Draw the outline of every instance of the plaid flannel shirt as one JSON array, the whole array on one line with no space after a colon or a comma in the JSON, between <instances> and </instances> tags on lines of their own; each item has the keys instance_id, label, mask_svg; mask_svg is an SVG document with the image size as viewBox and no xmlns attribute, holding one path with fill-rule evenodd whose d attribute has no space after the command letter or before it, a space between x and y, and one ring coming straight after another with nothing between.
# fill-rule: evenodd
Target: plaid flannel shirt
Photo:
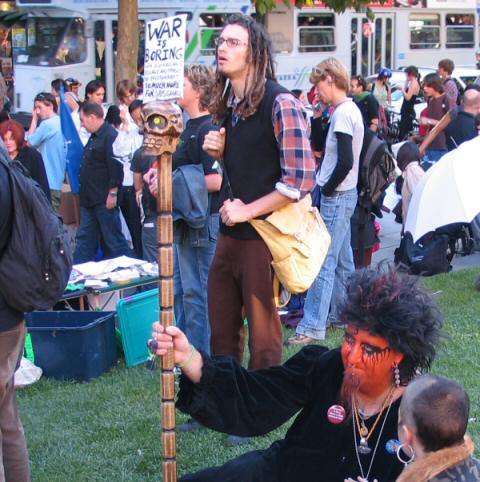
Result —
<instances>
[{"instance_id":1,"label":"plaid flannel shirt","mask_svg":"<svg viewBox=\"0 0 480 482\"><path fill-rule=\"evenodd\" d=\"M308 125L303 109L299 100L289 93L281 93L275 98L272 111L272 121L275 135L279 149L279 158L282 177L275 187L281 194L292 199L299 199L313 189L315 185L315 160L311 147L308 132ZM234 113L237 105L233 92L231 92L227 105L233 108L232 122L234 126L238 121L240 117Z\"/></svg>"}]
</instances>

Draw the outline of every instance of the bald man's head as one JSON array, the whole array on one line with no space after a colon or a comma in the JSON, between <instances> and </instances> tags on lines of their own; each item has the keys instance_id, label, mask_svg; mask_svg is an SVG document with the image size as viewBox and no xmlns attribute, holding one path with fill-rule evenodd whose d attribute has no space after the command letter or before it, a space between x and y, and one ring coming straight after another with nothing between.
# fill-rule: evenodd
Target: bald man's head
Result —
<instances>
[{"instance_id":1,"label":"bald man's head","mask_svg":"<svg viewBox=\"0 0 480 482\"><path fill-rule=\"evenodd\" d=\"M432 375L424 375L415 379L407 388L402 398L399 414L399 423L409 426L426 452L431 452L462 443L467 427L470 408L469 398L465 390L455 381L443 377Z\"/></svg>"},{"instance_id":2,"label":"bald man's head","mask_svg":"<svg viewBox=\"0 0 480 482\"><path fill-rule=\"evenodd\" d=\"M463 104L465 112L472 113L470 114L476 115L480 113L480 92L474 89L466 90L463 96Z\"/></svg>"}]
</instances>

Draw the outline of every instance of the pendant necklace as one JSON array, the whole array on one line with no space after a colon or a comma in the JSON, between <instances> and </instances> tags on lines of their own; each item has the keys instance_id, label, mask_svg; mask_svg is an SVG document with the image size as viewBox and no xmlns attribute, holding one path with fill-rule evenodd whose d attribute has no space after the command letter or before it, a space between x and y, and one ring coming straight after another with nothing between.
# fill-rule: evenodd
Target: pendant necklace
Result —
<instances>
[{"instance_id":1,"label":"pendant necklace","mask_svg":"<svg viewBox=\"0 0 480 482\"><path fill-rule=\"evenodd\" d=\"M352 423L353 427L353 439L355 442L355 454L357 457L358 466L360 467L360 473L363 479L368 480L369 475L373 465L373 461L375 460L375 456L377 452L378 445L382 437L383 429L387 420L392 405L391 402L388 406L387 411L384 418L381 426L378 435L377 441L373 450L372 458L371 458L366 475L363 471L362 461L360 459L360 447L357 443L357 432L355 428L355 423ZM367 443L368 451L370 453L370 448ZM361 438L360 441L361 444Z\"/></svg>"},{"instance_id":2,"label":"pendant necklace","mask_svg":"<svg viewBox=\"0 0 480 482\"><path fill-rule=\"evenodd\" d=\"M371 471L378 447L384 428L387 419L391 408L393 395L395 387L392 387L384 402L381 410L370 431L369 432L362 418L363 427L359 422L358 418L359 418L354 399L352 400L355 417L355 421L352 421L354 440L356 455L362 478L368 480ZM368 445L368 439L372 434L382 415L387 404L388 400L388 405L385 416L381 425L377 440L375 445L370 463L366 475L364 472L360 456L360 454L364 455L368 454L372 451ZM357 443L357 427L360 435L360 443ZM359 429L363 429L364 436L363 437ZM365 435L365 429L367 433Z\"/></svg>"},{"instance_id":3,"label":"pendant necklace","mask_svg":"<svg viewBox=\"0 0 480 482\"><path fill-rule=\"evenodd\" d=\"M376 428L380 420L385 409L391 402L395 386L392 386L385 399L382 405L381 409L370 430L366 427L365 420L359 415L359 411L357 407L355 397L352 398L352 407L353 409L356 427L360 436L360 440L358 448L358 452L363 455L367 455L372 451L368 444L368 440L372 435Z\"/></svg>"}]
</instances>

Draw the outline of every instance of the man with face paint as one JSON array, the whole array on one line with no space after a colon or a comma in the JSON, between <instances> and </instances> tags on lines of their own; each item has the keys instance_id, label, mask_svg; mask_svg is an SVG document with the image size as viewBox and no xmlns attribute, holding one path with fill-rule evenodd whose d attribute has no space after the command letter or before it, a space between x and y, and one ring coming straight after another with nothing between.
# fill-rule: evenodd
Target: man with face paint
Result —
<instances>
[{"instance_id":1,"label":"man with face paint","mask_svg":"<svg viewBox=\"0 0 480 482\"><path fill-rule=\"evenodd\" d=\"M375 269L356 271L349 280L346 301L340 311L341 321L346 324L345 337L341 347L331 350L317 345L305 347L283 365L261 370L246 371L231 357L208 357L194 350L183 333L175 327L164 328L155 323L151 347L157 355L164 356L167 348L173 346L175 362L183 367L177 406L209 428L241 436L263 435L278 427L298 413L284 439L276 442L269 449L250 452L219 467L211 468L183 477L183 481L275 482L310 481L342 482L351 478L385 482L394 481L403 469L396 457L398 408L405 388L418 371L428 370L434 358L442 324L440 315L428 294L417 285L416 279L394 269L381 266Z\"/></svg>"}]
</instances>

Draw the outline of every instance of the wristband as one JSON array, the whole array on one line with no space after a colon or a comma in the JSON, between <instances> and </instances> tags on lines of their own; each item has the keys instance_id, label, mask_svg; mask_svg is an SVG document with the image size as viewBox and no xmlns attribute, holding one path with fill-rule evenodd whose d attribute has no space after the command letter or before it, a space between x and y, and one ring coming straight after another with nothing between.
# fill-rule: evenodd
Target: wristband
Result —
<instances>
[{"instance_id":1,"label":"wristband","mask_svg":"<svg viewBox=\"0 0 480 482\"><path fill-rule=\"evenodd\" d=\"M191 348L191 351L189 356L185 362L181 364L178 364L177 367L183 369L189 366L193 360L195 355L198 352L192 344L190 344Z\"/></svg>"},{"instance_id":2,"label":"wristband","mask_svg":"<svg viewBox=\"0 0 480 482\"><path fill-rule=\"evenodd\" d=\"M109 192L109 196L116 197L117 197L117 192Z\"/></svg>"}]
</instances>

